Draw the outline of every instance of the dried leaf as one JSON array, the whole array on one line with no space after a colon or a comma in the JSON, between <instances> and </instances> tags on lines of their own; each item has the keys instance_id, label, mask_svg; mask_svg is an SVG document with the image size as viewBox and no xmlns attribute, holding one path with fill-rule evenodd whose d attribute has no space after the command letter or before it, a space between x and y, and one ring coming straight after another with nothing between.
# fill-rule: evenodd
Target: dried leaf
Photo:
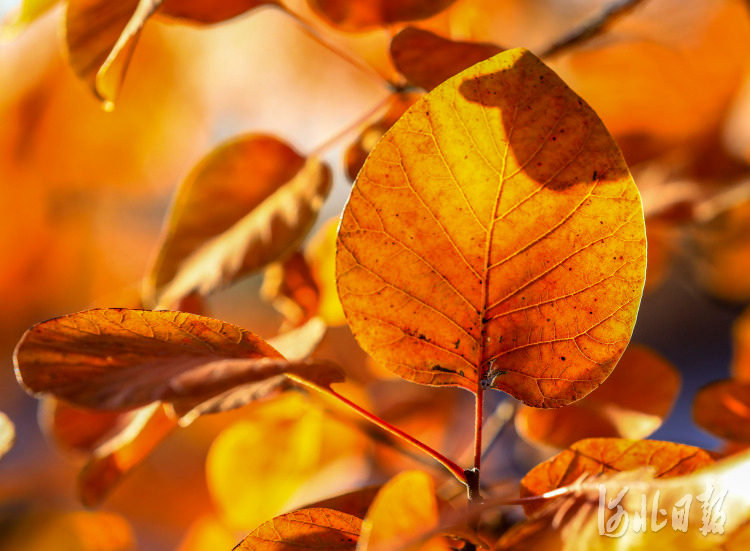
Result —
<instances>
[{"instance_id":1,"label":"dried leaf","mask_svg":"<svg viewBox=\"0 0 750 551\"><path fill-rule=\"evenodd\" d=\"M308 0L309 7L327 23L339 29L350 32L359 32L400 22L426 19L448 8L456 0Z\"/></svg>"},{"instance_id":2,"label":"dried leaf","mask_svg":"<svg viewBox=\"0 0 750 551\"><path fill-rule=\"evenodd\" d=\"M323 508L307 508L279 516L265 523L249 534L243 540L235 549L240 550L244 549L262 551L290 551L328 549L333 550L356 550L362 523L359 518L335 510Z\"/></svg>"},{"instance_id":3,"label":"dried leaf","mask_svg":"<svg viewBox=\"0 0 750 551\"><path fill-rule=\"evenodd\" d=\"M347 149L345 155L345 167L348 178L353 182L364 164L367 157L379 140L404 113L410 107L421 98L422 94L405 92L393 94L389 99L388 111L377 121L367 126Z\"/></svg>"},{"instance_id":4,"label":"dried leaf","mask_svg":"<svg viewBox=\"0 0 750 551\"><path fill-rule=\"evenodd\" d=\"M167 414L160 402L129 412L127 423L117 432L109 437L94 450L79 474L78 479L79 498L85 506L92 507L100 505L119 482L130 472L144 461L151 453L177 426L175 419Z\"/></svg>"},{"instance_id":5,"label":"dried leaf","mask_svg":"<svg viewBox=\"0 0 750 551\"><path fill-rule=\"evenodd\" d=\"M169 228L152 276L154 288L158 291L163 285L158 301L163 306L171 307L184 296L194 292L206 295L221 286L257 270L278 259L296 247L313 224L331 186L330 172L326 165L315 158L303 159L287 146L274 138L251 136L221 146L198 165L179 192L170 219ZM210 209L205 209L206 204L215 205Z\"/></svg>"},{"instance_id":6,"label":"dried leaf","mask_svg":"<svg viewBox=\"0 0 750 551\"><path fill-rule=\"evenodd\" d=\"M14 358L18 380L31 394L48 393L82 407L113 410L135 408L159 400L190 407L242 384L264 381L272 377L293 372L303 378L309 373L315 380L312 384L340 381L340 373L332 367L319 368L300 362L289 362L262 339L239 327L206 317L179 312L115 309L97 309L69 315L38 324L28 330L17 346Z\"/></svg>"},{"instance_id":7,"label":"dried leaf","mask_svg":"<svg viewBox=\"0 0 750 551\"><path fill-rule=\"evenodd\" d=\"M0 458L6 454L13 446L15 439L15 429L13 424L8 417L4 413L0 412Z\"/></svg>"},{"instance_id":8,"label":"dried leaf","mask_svg":"<svg viewBox=\"0 0 750 551\"><path fill-rule=\"evenodd\" d=\"M700 389L696 395L693 407L693 416L697 425L722 438L742 443L750 443L750 381L742 381L730 379L712 383Z\"/></svg>"},{"instance_id":9,"label":"dried leaf","mask_svg":"<svg viewBox=\"0 0 750 551\"><path fill-rule=\"evenodd\" d=\"M65 25L65 38L70 64L76 74L104 104L108 111L112 109L140 33L146 21L160 5L162 0L125 0L114 2L103 0L68 0Z\"/></svg>"},{"instance_id":10,"label":"dried leaf","mask_svg":"<svg viewBox=\"0 0 750 551\"><path fill-rule=\"evenodd\" d=\"M429 91L444 81L473 65L500 53L502 48L494 44L486 43L454 41L437 35L429 31L413 27L405 27L392 39L390 53L396 68L406 78L409 83Z\"/></svg>"},{"instance_id":11,"label":"dried leaf","mask_svg":"<svg viewBox=\"0 0 750 551\"><path fill-rule=\"evenodd\" d=\"M222 22L238 16L262 6L267 5L281 7L279 0L222 0L218 1L196 0L164 0L158 13L171 17L185 20L192 23L213 24Z\"/></svg>"},{"instance_id":12,"label":"dried leaf","mask_svg":"<svg viewBox=\"0 0 750 551\"><path fill-rule=\"evenodd\" d=\"M352 330L364 349L378 362L406 379L424 384L461 386L475 392L484 387L500 388L531 406L559 407L578 400L596 388L610 373L630 339L644 283L646 255L644 225L640 197L616 145L594 112L549 69L525 49L515 49L489 59L443 83L412 107L378 143L359 175L342 217L337 250L337 279L339 295Z\"/></svg>"},{"instance_id":13,"label":"dried leaf","mask_svg":"<svg viewBox=\"0 0 750 551\"><path fill-rule=\"evenodd\" d=\"M548 410L522 406L516 413L515 421L518 432L527 439L562 448L567 447L584 438L601 437L616 437L632 439L645 438L657 430L671 410L679 393L681 379L678 371L665 359L647 347L631 344L621 358L616 369L601 386L581 400L564 408Z\"/></svg>"},{"instance_id":14,"label":"dried leaf","mask_svg":"<svg viewBox=\"0 0 750 551\"><path fill-rule=\"evenodd\" d=\"M653 469L655 478L668 478L685 475L714 463L710 454L700 448L667 442L644 440L632 440L612 438L582 440L548 460L534 467L521 481L521 497L538 496L550 491L572 484L583 475L608 474L626 471L633 471L646 467ZM527 516L543 508L543 503L531 503L523 505Z\"/></svg>"}]
</instances>

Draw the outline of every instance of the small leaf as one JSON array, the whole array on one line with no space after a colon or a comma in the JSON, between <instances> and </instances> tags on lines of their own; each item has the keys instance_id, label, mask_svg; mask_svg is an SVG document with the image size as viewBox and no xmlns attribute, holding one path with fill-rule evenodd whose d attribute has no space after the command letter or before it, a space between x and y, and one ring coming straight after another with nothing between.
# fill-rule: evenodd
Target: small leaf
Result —
<instances>
[{"instance_id":1,"label":"small leaf","mask_svg":"<svg viewBox=\"0 0 750 551\"><path fill-rule=\"evenodd\" d=\"M15 439L15 429L13 424L8 417L4 413L0 412L0 458L6 454L13 446Z\"/></svg>"},{"instance_id":2,"label":"small leaf","mask_svg":"<svg viewBox=\"0 0 750 551\"><path fill-rule=\"evenodd\" d=\"M147 20L159 6L162 0L124 0L116 2L105 0L68 0L65 23L65 37L69 60L74 72L110 110L113 106L142 28Z\"/></svg>"},{"instance_id":3,"label":"small leaf","mask_svg":"<svg viewBox=\"0 0 750 551\"><path fill-rule=\"evenodd\" d=\"M296 251L281 262L272 264L266 269L260 294L263 299L273 305L285 318L293 326L297 326L305 322L318 313L320 293L309 266L302 252Z\"/></svg>"},{"instance_id":4,"label":"small leaf","mask_svg":"<svg viewBox=\"0 0 750 551\"><path fill-rule=\"evenodd\" d=\"M405 27L392 39L390 53L396 68L406 78L409 83L429 91L444 81L473 65L500 53L503 49L495 44L485 43L453 41L437 35L429 31L413 27Z\"/></svg>"},{"instance_id":5,"label":"small leaf","mask_svg":"<svg viewBox=\"0 0 750 551\"><path fill-rule=\"evenodd\" d=\"M360 172L342 217L337 246L337 284L344 311L358 342L379 363L406 379L423 384L460 386L477 393L484 387L497 388L534 407L559 407L578 400L596 388L608 376L630 340L644 283L646 254L643 213L639 194L615 143L593 111L537 58L522 48L501 53L444 82L412 107L380 140Z\"/></svg>"},{"instance_id":6,"label":"small leaf","mask_svg":"<svg viewBox=\"0 0 750 551\"><path fill-rule=\"evenodd\" d=\"M584 438L601 437L616 437L632 439L645 438L657 430L672 408L679 393L680 383L680 374L667 360L648 348L631 344L621 358L616 369L601 386L581 400L563 408L547 410L522 406L516 413L515 422L517 431L527 439L562 448L567 447Z\"/></svg>"},{"instance_id":7,"label":"small leaf","mask_svg":"<svg viewBox=\"0 0 750 551\"><path fill-rule=\"evenodd\" d=\"M235 550L280 551L295 551L329 549L334 550L356 550L362 522L359 518L335 510L323 508L309 508L295 511L279 516L263 524L245 537Z\"/></svg>"},{"instance_id":8,"label":"small leaf","mask_svg":"<svg viewBox=\"0 0 750 551\"><path fill-rule=\"evenodd\" d=\"M602 438L582 440L548 460L534 467L521 481L521 497L537 496L556 489L572 484L583 475L606 474L637 470L647 466L653 469L655 478L668 478L685 475L715 462L710 454L702 449L686 445L660 441ZM541 509L544 503L524 504L525 513L529 515Z\"/></svg>"},{"instance_id":9,"label":"small leaf","mask_svg":"<svg viewBox=\"0 0 750 551\"><path fill-rule=\"evenodd\" d=\"M426 19L448 8L456 0L308 0L309 7L327 23L341 30L352 32L359 32L400 22Z\"/></svg>"},{"instance_id":10,"label":"small leaf","mask_svg":"<svg viewBox=\"0 0 750 551\"><path fill-rule=\"evenodd\" d=\"M48 393L82 407L107 410L136 408L160 400L190 407L242 384L263 381L275 376L293 372L304 378L308 372L313 378L310 383L316 385L319 379L330 382L340 377L332 368L320 370L303 363L284 360L278 352L260 338L239 327L206 317L178 312L117 309L99 309L82 312L40 323L28 330L17 346L14 359L19 382L32 394Z\"/></svg>"},{"instance_id":11,"label":"small leaf","mask_svg":"<svg viewBox=\"0 0 750 551\"><path fill-rule=\"evenodd\" d=\"M281 7L278 0L215 0L211 1L203 0L164 0L158 12L160 14L194 23L209 24L219 23L233 18L253 10L259 7L267 5Z\"/></svg>"},{"instance_id":12,"label":"small leaf","mask_svg":"<svg viewBox=\"0 0 750 551\"><path fill-rule=\"evenodd\" d=\"M331 186L330 172L325 164L315 158L304 159L285 144L271 137L253 135L226 143L208 156L195 168L179 191L170 215L165 239L152 274L151 283L161 305L172 307L183 297L194 292L205 295L282 257L297 246L313 224ZM204 208L211 203L212 209Z\"/></svg>"},{"instance_id":13,"label":"small leaf","mask_svg":"<svg viewBox=\"0 0 750 551\"><path fill-rule=\"evenodd\" d=\"M742 381L731 379L712 383L700 389L696 395L693 407L693 416L697 425L722 438L741 443L750 443L750 381Z\"/></svg>"}]
</instances>

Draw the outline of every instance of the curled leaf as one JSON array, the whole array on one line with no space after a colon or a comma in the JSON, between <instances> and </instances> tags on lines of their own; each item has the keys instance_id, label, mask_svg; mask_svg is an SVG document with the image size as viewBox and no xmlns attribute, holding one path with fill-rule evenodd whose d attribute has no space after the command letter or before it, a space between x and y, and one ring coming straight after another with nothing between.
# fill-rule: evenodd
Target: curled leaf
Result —
<instances>
[{"instance_id":1,"label":"curled leaf","mask_svg":"<svg viewBox=\"0 0 750 551\"><path fill-rule=\"evenodd\" d=\"M390 46L390 51L395 67L406 78L409 83L429 91L444 81L473 65L500 53L503 49L495 44L485 43L454 41L437 35L429 31L413 27L405 27L393 39Z\"/></svg>"},{"instance_id":2,"label":"curled leaf","mask_svg":"<svg viewBox=\"0 0 750 551\"><path fill-rule=\"evenodd\" d=\"M561 448L565 448L584 438L603 437L616 437L632 439L645 438L657 430L674 405L680 386L680 374L667 360L646 347L631 344L620 359L617 367L601 386L581 400L563 408L547 410L523 406L517 411L515 419L516 429L525 438Z\"/></svg>"},{"instance_id":3,"label":"curled leaf","mask_svg":"<svg viewBox=\"0 0 750 551\"><path fill-rule=\"evenodd\" d=\"M352 32L359 32L400 22L426 19L442 11L455 2L455 0L308 0L309 7L327 23L341 30Z\"/></svg>"},{"instance_id":4,"label":"curled leaf","mask_svg":"<svg viewBox=\"0 0 750 551\"><path fill-rule=\"evenodd\" d=\"M334 550L356 550L362 522L359 518L335 510L323 508L307 508L281 515L263 524L245 537L235 550L272 551L297 551L327 549Z\"/></svg>"},{"instance_id":5,"label":"curled leaf","mask_svg":"<svg viewBox=\"0 0 750 551\"><path fill-rule=\"evenodd\" d=\"M547 67L526 50L516 48L482 62L441 84L416 104L383 136L360 172L342 217L337 246L337 284L344 311L359 343L378 362L405 379L424 384L461 386L475 392L487 387L500 389L534 407L559 407L578 400L596 388L609 375L626 346L632 332L644 283L646 254L644 224L640 197L616 144L594 112Z\"/></svg>"},{"instance_id":6,"label":"curled leaf","mask_svg":"<svg viewBox=\"0 0 750 551\"><path fill-rule=\"evenodd\" d=\"M693 407L693 416L697 425L722 438L741 443L750 443L750 381L740 381L731 379L712 383L700 389L696 395Z\"/></svg>"}]
</instances>

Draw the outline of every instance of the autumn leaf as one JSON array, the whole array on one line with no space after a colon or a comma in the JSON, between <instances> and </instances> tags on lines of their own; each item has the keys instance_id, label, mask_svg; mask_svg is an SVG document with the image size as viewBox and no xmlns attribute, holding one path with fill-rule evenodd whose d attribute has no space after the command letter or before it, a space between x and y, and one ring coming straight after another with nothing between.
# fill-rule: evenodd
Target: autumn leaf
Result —
<instances>
[{"instance_id":1,"label":"autumn leaf","mask_svg":"<svg viewBox=\"0 0 750 551\"><path fill-rule=\"evenodd\" d=\"M322 508L331 509L354 516L358 518L364 518L373 500L381 488L381 486L370 486L310 504L305 508Z\"/></svg>"},{"instance_id":2,"label":"autumn leaf","mask_svg":"<svg viewBox=\"0 0 750 551\"><path fill-rule=\"evenodd\" d=\"M561 448L565 448L584 438L601 437L616 437L632 439L644 438L656 431L672 408L679 393L680 383L680 373L665 359L647 347L631 344L621 358L617 368L601 386L581 400L564 408L548 410L522 406L516 413L515 422L517 431L525 438Z\"/></svg>"},{"instance_id":3,"label":"autumn leaf","mask_svg":"<svg viewBox=\"0 0 750 551\"><path fill-rule=\"evenodd\" d=\"M307 0L311 9L328 24L345 31L354 32L361 32L377 27L381 27L400 22L426 19L442 11L455 2L455 0Z\"/></svg>"},{"instance_id":4,"label":"autumn leaf","mask_svg":"<svg viewBox=\"0 0 750 551\"><path fill-rule=\"evenodd\" d=\"M742 443L750 443L750 381L743 381L730 379L712 383L700 389L696 395L693 407L693 418L699 426L722 438Z\"/></svg>"},{"instance_id":5,"label":"autumn leaf","mask_svg":"<svg viewBox=\"0 0 750 551\"><path fill-rule=\"evenodd\" d=\"M316 386L321 379L330 383L340 379L340 373L332 367L322 367L284 360L278 352L257 336L236 326L206 317L178 312L117 309L97 309L69 315L38 324L28 330L17 346L14 358L19 383L33 395L48 393L81 407L116 410L140 407L155 401L165 401L191 407L242 384L262 381L281 374L294 372L302 378L308 373L312 378L307 382Z\"/></svg>"},{"instance_id":6,"label":"autumn leaf","mask_svg":"<svg viewBox=\"0 0 750 551\"><path fill-rule=\"evenodd\" d=\"M320 292L312 275L310 267L301 251L296 251L281 262L272 264L266 269L260 294L262 298L273 305L285 318L292 326L296 326L316 315L319 306Z\"/></svg>"},{"instance_id":7,"label":"autumn leaf","mask_svg":"<svg viewBox=\"0 0 750 551\"><path fill-rule=\"evenodd\" d=\"M212 24L223 22L238 16L262 6L269 6L282 7L277 0L222 0L218 1L196 0L163 0L158 13L174 18L181 19L191 23Z\"/></svg>"},{"instance_id":8,"label":"autumn leaf","mask_svg":"<svg viewBox=\"0 0 750 551\"><path fill-rule=\"evenodd\" d=\"M617 147L594 112L551 71L526 50L517 49L497 55L444 82L412 107L384 136L363 166L342 217L337 250L337 279L339 295L351 328L361 345L377 361L405 379L424 384L461 386L477 393L486 386L502 390L532 406L559 407L578 400L596 388L610 373L630 339L642 291L645 273L645 233L640 197Z\"/></svg>"},{"instance_id":9,"label":"autumn leaf","mask_svg":"<svg viewBox=\"0 0 750 551\"><path fill-rule=\"evenodd\" d=\"M0 458L6 454L13 446L15 439L15 429L13 424L8 417L4 413L0 412Z\"/></svg>"},{"instance_id":10,"label":"autumn leaf","mask_svg":"<svg viewBox=\"0 0 750 551\"><path fill-rule=\"evenodd\" d=\"M335 510L323 508L310 508L291 512L277 517L263 524L246 536L240 544L233 549L239 550L296 551L319 549L342 550L356 550L362 522L359 518Z\"/></svg>"},{"instance_id":11,"label":"autumn leaf","mask_svg":"<svg viewBox=\"0 0 750 551\"><path fill-rule=\"evenodd\" d=\"M413 27L405 27L393 39L390 46L390 53L396 68L406 78L409 83L429 91L447 79L472 66L501 52L502 48L494 44L486 43L454 41L437 35L429 31Z\"/></svg>"},{"instance_id":12,"label":"autumn leaf","mask_svg":"<svg viewBox=\"0 0 750 551\"><path fill-rule=\"evenodd\" d=\"M612 438L593 438L580 441L529 471L521 481L521 497L538 496L550 491L572 484L583 475L608 474L626 471L633 471L646 467L653 469L654 478L668 478L685 475L714 463L713 459L709 453L697 447L667 442L644 440L632 440ZM524 505L525 513L529 515L541 509L544 503L529 503Z\"/></svg>"},{"instance_id":13,"label":"autumn leaf","mask_svg":"<svg viewBox=\"0 0 750 551\"><path fill-rule=\"evenodd\" d=\"M304 159L287 145L269 136L252 135L230 141L215 150L198 164L178 191L150 283L161 304L170 308L185 295L195 292L205 295L219 287L259 269L283 256L297 246L314 222L331 186L330 172L326 165L315 158ZM214 205L210 210L204 207L208 204Z\"/></svg>"}]
</instances>

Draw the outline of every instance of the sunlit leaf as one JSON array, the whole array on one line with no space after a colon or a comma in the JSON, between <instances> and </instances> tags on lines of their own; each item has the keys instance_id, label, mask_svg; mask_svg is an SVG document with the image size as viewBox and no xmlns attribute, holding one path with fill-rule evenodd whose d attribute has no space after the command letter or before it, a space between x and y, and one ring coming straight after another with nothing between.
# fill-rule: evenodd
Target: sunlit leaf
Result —
<instances>
[{"instance_id":1,"label":"sunlit leaf","mask_svg":"<svg viewBox=\"0 0 750 551\"><path fill-rule=\"evenodd\" d=\"M743 443L750 443L750 381L742 381L730 379L712 383L700 389L696 395L693 407L693 418L698 425L716 435L726 439Z\"/></svg>"},{"instance_id":2,"label":"sunlit leaf","mask_svg":"<svg viewBox=\"0 0 750 551\"><path fill-rule=\"evenodd\" d=\"M520 434L529 439L561 448L565 448L584 438L599 437L618 437L632 439L644 438L655 432L672 408L679 392L680 384L680 373L665 359L646 347L631 344L623 355L617 367L605 382L598 388L581 400L566 407L549 410L532 408L524 406L517 411L515 419L516 427Z\"/></svg>"},{"instance_id":3,"label":"sunlit leaf","mask_svg":"<svg viewBox=\"0 0 750 551\"><path fill-rule=\"evenodd\" d=\"M134 49L143 26L160 4L162 0L125 0L114 2L103 0L68 0L65 25L65 36L69 60L74 72L109 109L113 106Z\"/></svg>"},{"instance_id":4,"label":"sunlit leaf","mask_svg":"<svg viewBox=\"0 0 750 551\"><path fill-rule=\"evenodd\" d=\"M431 90L444 81L473 65L500 53L503 49L495 44L485 43L454 41L437 35L429 31L413 27L405 27L392 39L390 53L396 67L409 83L427 90Z\"/></svg>"},{"instance_id":5,"label":"sunlit leaf","mask_svg":"<svg viewBox=\"0 0 750 551\"><path fill-rule=\"evenodd\" d=\"M263 524L246 536L235 549L241 550L276 551L295 551L327 549L334 550L356 550L362 523L361 519L338 511L324 508L307 508L279 516Z\"/></svg>"},{"instance_id":6,"label":"sunlit leaf","mask_svg":"<svg viewBox=\"0 0 750 551\"><path fill-rule=\"evenodd\" d=\"M653 469L655 478L668 478L685 475L703 467L713 464L714 460L708 452L696 447L668 442L644 440L632 440L612 438L582 440L548 460L534 467L521 481L521 497L538 496L550 491L572 484L583 475L608 474L626 471L633 471L646 467ZM544 503L532 503L523 505L527 515L539 510Z\"/></svg>"},{"instance_id":7,"label":"sunlit leaf","mask_svg":"<svg viewBox=\"0 0 750 551\"><path fill-rule=\"evenodd\" d=\"M32 394L49 393L79 406L97 409L127 409L146 405L158 400L192 406L242 384L264 381L275 376L293 372L303 377L308 373L319 383L340 381L340 373L334 367L316 367L303 363L285 361L276 350L257 336L236 326L206 317L179 312L117 309L97 309L61 317L35 325L26 333L17 346L14 358L19 382Z\"/></svg>"},{"instance_id":8,"label":"sunlit leaf","mask_svg":"<svg viewBox=\"0 0 750 551\"><path fill-rule=\"evenodd\" d=\"M265 5L280 6L278 0L200 0L163 0L158 13L194 23L213 24L228 20Z\"/></svg>"},{"instance_id":9,"label":"sunlit leaf","mask_svg":"<svg viewBox=\"0 0 750 551\"><path fill-rule=\"evenodd\" d=\"M584 397L608 376L630 339L644 283L646 251L641 199L616 145L594 112L542 63L525 49L501 53L450 79L425 96L396 123L374 149L358 177L342 217L337 249L337 277L339 294L349 322L362 347L378 362L406 379L425 384L461 386L475 392L486 387L501 389L532 406L559 407Z\"/></svg>"},{"instance_id":10,"label":"sunlit leaf","mask_svg":"<svg viewBox=\"0 0 750 551\"><path fill-rule=\"evenodd\" d=\"M8 40L13 38L27 26L51 8L57 4L59 0L22 0L21 4L12 12L7 16L5 20L0 21L0 40Z\"/></svg>"},{"instance_id":11,"label":"sunlit leaf","mask_svg":"<svg viewBox=\"0 0 750 551\"><path fill-rule=\"evenodd\" d=\"M99 505L119 482L133 469L139 465L177 426L176 421L166 413L163 406L157 402L131 412L125 425L117 432L109 436L93 451L78 476L78 492L82 503L90 507Z\"/></svg>"},{"instance_id":12,"label":"sunlit leaf","mask_svg":"<svg viewBox=\"0 0 750 551\"><path fill-rule=\"evenodd\" d=\"M358 32L399 22L425 19L440 12L455 2L455 0L308 0L308 4L316 14L329 24L342 30L353 32Z\"/></svg>"},{"instance_id":13,"label":"sunlit leaf","mask_svg":"<svg viewBox=\"0 0 750 551\"><path fill-rule=\"evenodd\" d=\"M447 546L437 540L411 547L406 545L438 525L439 517L434 485L431 477L422 471L408 471L398 475L385 484L375 497L364 519L360 543L357 548L361 551L408 549L433 550L448 550Z\"/></svg>"},{"instance_id":14,"label":"sunlit leaf","mask_svg":"<svg viewBox=\"0 0 750 551\"><path fill-rule=\"evenodd\" d=\"M50 396L46 396L39 401L38 419L40 427L47 437L53 441L64 450L76 453L90 453L109 435L122 429L132 416L133 412L107 411L99 411L76 408Z\"/></svg>"},{"instance_id":15,"label":"sunlit leaf","mask_svg":"<svg viewBox=\"0 0 750 551\"><path fill-rule=\"evenodd\" d=\"M367 126L347 149L345 155L345 166L347 175L351 181L355 180L367 157L383 134L403 115L405 111L421 98L422 94L407 92L392 94L389 100L389 106L387 112L377 121Z\"/></svg>"},{"instance_id":16,"label":"sunlit leaf","mask_svg":"<svg viewBox=\"0 0 750 551\"><path fill-rule=\"evenodd\" d=\"M330 170L316 158L304 159L286 145L274 138L254 135L232 141L220 147L202 161L193 171L179 191L169 219L166 235L152 275L153 285L159 294L160 304L170 307L187 294L195 292L205 295L219 287L259 269L283 256L297 246L314 222L331 186Z\"/></svg>"},{"instance_id":17,"label":"sunlit leaf","mask_svg":"<svg viewBox=\"0 0 750 551\"><path fill-rule=\"evenodd\" d=\"M4 413L0 412L0 458L8 452L13 446L15 439L15 429L13 424L8 417Z\"/></svg>"}]
</instances>

